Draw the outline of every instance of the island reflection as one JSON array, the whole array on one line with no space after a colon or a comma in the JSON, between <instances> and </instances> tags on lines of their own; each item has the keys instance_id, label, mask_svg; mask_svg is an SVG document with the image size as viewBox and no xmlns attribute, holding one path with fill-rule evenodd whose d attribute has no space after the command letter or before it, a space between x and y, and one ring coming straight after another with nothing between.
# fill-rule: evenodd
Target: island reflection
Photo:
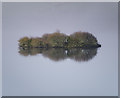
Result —
<instances>
[{"instance_id":1,"label":"island reflection","mask_svg":"<svg viewBox=\"0 0 120 98\"><path fill-rule=\"evenodd\" d=\"M81 62L82 61L87 61L93 58L97 53L97 48L84 49L80 48L76 48L66 49L68 50L61 48L51 48L47 49L43 48L39 48L27 49L19 48L19 53L24 56L30 56L28 55L33 56L38 54L42 54L44 57L48 57L50 59L54 61L58 61L63 60L69 58L74 60L77 61Z\"/></svg>"}]
</instances>

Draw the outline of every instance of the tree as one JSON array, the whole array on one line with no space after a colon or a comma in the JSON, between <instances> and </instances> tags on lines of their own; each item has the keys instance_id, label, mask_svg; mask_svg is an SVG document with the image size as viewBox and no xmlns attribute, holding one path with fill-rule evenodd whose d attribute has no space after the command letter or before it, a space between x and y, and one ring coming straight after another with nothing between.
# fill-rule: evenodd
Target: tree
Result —
<instances>
[{"instance_id":1,"label":"tree","mask_svg":"<svg viewBox=\"0 0 120 98\"><path fill-rule=\"evenodd\" d=\"M28 37L24 37L20 39L19 42L19 46L22 47L29 47L30 45L30 39Z\"/></svg>"},{"instance_id":2,"label":"tree","mask_svg":"<svg viewBox=\"0 0 120 98\"><path fill-rule=\"evenodd\" d=\"M76 32L72 34L69 36L65 35L65 34L59 32L59 31L57 32L56 32L52 34L45 34L41 37L43 38L31 38L25 37L20 39L19 42L19 46L24 48L28 47L27 48L35 47L33 48L46 48L51 47L58 48L56 47L62 48L66 48L66 49L70 48L83 47L101 47L101 45L99 45L96 38L91 34L87 32Z\"/></svg>"},{"instance_id":3,"label":"tree","mask_svg":"<svg viewBox=\"0 0 120 98\"><path fill-rule=\"evenodd\" d=\"M49 35L48 38L48 42L51 47L64 47L64 44L66 39L66 35L62 33L56 32L54 33Z\"/></svg>"},{"instance_id":4,"label":"tree","mask_svg":"<svg viewBox=\"0 0 120 98\"><path fill-rule=\"evenodd\" d=\"M46 47L47 49L48 45L47 41L41 38L32 38L31 45L31 47L37 48L41 48Z\"/></svg>"},{"instance_id":5,"label":"tree","mask_svg":"<svg viewBox=\"0 0 120 98\"><path fill-rule=\"evenodd\" d=\"M91 45L96 45L97 44L97 40L92 34L85 32L75 32L73 35L72 33L68 39L68 47L81 47Z\"/></svg>"}]
</instances>

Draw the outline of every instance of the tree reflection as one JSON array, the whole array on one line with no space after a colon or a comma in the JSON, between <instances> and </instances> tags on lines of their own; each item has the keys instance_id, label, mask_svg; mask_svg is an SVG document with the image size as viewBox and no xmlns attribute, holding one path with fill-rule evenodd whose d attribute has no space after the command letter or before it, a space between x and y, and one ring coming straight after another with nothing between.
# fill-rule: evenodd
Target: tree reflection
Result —
<instances>
[{"instance_id":1,"label":"tree reflection","mask_svg":"<svg viewBox=\"0 0 120 98\"><path fill-rule=\"evenodd\" d=\"M87 49L77 48L66 49L62 48L47 48L49 49L43 48L39 48L27 49L19 48L19 53L24 56L34 55L41 54L45 57L47 57L51 59L51 60L58 61L63 60L67 58L73 59L73 60L81 62L82 61L87 61L93 58L97 53L97 48L91 48Z\"/></svg>"}]
</instances>

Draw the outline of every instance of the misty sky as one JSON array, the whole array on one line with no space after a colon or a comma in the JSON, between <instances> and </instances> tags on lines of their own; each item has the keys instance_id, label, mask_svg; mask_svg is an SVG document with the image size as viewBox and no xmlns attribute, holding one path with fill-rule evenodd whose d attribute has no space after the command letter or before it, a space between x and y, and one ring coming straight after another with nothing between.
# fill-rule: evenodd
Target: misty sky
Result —
<instances>
[{"instance_id":1,"label":"misty sky","mask_svg":"<svg viewBox=\"0 0 120 98\"><path fill-rule=\"evenodd\" d=\"M22 36L27 36L31 37L31 36L35 37L37 36L41 36L45 33L52 33L56 31L56 30L60 30L62 32L66 34L70 34L77 31L86 31L92 33L96 36L104 31L106 31L109 29L112 33L112 31L116 30L117 26L117 14L116 16L117 10L117 3L3 3L3 33L4 31L4 26L6 27L5 32L10 32L5 34L8 34L4 36L13 36L17 38L24 37ZM110 33L108 32L107 32L105 33Z\"/></svg>"}]
</instances>

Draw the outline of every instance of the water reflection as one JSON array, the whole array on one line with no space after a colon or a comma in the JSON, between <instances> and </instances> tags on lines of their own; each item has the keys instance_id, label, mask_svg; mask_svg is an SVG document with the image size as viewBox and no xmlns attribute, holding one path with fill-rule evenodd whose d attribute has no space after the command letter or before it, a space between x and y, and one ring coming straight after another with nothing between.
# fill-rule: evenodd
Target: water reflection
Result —
<instances>
[{"instance_id":1,"label":"water reflection","mask_svg":"<svg viewBox=\"0 0 120 98\"><path fill-rule=\"evenodd\" d=\"M58 61L63 60L67 58L74 59L72 60L79 61L87 61L93 58L97 53L97 48L84 49L80 48L65 49L61 48L56 48L44 49L40 48L28 49L24 49L20 48L19 51L20 54L24 56L29 56L29 55L33 56L34 55L41 54L45 57L47 57L54 61Z\"/></svg>"}]
</instances>

